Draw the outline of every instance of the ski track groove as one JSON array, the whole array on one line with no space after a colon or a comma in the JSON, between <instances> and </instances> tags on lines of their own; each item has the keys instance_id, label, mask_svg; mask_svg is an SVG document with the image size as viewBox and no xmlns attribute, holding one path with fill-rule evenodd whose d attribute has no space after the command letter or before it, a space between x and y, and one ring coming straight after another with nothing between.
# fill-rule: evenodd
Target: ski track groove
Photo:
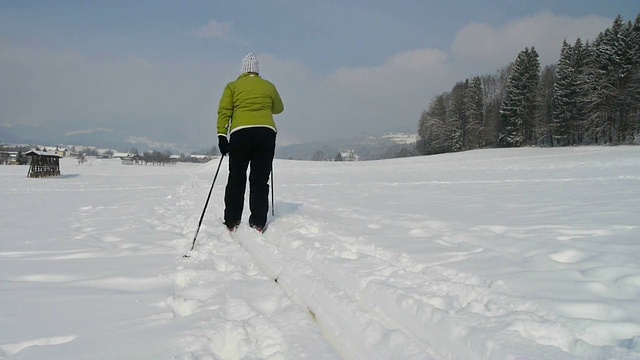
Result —
<instances>
[{"instance_id":1,"label":"ski track groove","mask_svg":"<svg viewBox=\"0 0 640 360\"><path fill-rule=\"evenodd\" d=\"M351 359L365 358L370 359L401 358L406 359L424 359L425 353L433 355L430 349L414 341L405 332L401 334L392 332L400 330L390 325L393 321L382 314L375 314L370 310L364 309L361 302L342 287L327 277L317 272L304 261L290 257L282 252L273 251L272 244L253 239L249 234L253 230L240 229L238 234L232 235L253 258L258 267L266 274L275 280L289 297L296 303L308 309L309 314L316 323L327 340L344 358ZM382 355L378 352L360 335L363 328L369 331L385 335L397 337L408 337L402 343L402 349L394 349L392 353ZM277 259L270 258L277 261L266 261L260 254L269 249ZM341 318L347 313L352 314L350 321L345 321ZM309 287L300 288L303 283ZM301 277L308 281L299 281ZM387 341L383 337L380 341Z\"/></svg>"},{"instance_id":2,"label":"ski track groove","mask_svg":"<svg viewBox=\"0 0 640 360\"><path fill-rule=\"evenodd\" d=\"M221 203L221 195L218 190L210 201L207 218L200 230L195 248L188 260L180 259L177 268L164 275L175 284L172 296L159 301L155 305L166 310L158 318L185 321L189 324L175 347L174 359L284 359L307 358L334 359L339 357L326 342L304 309L293 303L272 279L265 276L257 267L249 253L243 250L239 243L233 240L216 215L216 208L212 203ZM183 252L187 238L190 248L197 223L196 212L199 217L203 205L200 190L209 189L197 179L197 174L192 174L191 179L176 189L176 195L168 198L166 204L155 209L162 220L151 223L153 227L172 233L181 233L180 239L176 239L172 244ZM316 349L321 353L318 357L313 353Z\"/></svg>"}]
</instances>

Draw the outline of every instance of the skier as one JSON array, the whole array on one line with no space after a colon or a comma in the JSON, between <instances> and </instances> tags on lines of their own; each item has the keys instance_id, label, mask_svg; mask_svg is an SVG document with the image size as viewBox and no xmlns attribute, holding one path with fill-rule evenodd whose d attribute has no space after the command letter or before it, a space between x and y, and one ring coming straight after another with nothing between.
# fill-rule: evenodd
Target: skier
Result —
<instances>
[{"instance_id":1,"label":"skier","mask_svg":"<svg viewBox=\"0 0 640 360\"><path fill-rule=\"evenodd\" d=\"M251 214L249 220L250 226L261 232L265 229L269 207L268 200L269 187L268 183L275 151L277 129L272 115L284 112L284 106L276 87L270 82L260 77L258 61L253 53L248 53L243 60L241 76L226 85L219 103L217 125L219 148L222 155L229 154L229 174L225 192L225 202L224 221L227 228L232 232L240 223L243 210L247 176L247 169L250 164L249 187L249 201Z\"/></svg>"}]
</instances>

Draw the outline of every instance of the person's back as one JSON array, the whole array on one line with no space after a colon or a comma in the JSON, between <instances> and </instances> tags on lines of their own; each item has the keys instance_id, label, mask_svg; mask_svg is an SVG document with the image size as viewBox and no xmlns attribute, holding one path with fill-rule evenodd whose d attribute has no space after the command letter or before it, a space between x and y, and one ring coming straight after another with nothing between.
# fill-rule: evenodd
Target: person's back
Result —
<instances>
[{"instance_id":1,"label":"person's back","mask_svg":"<svg viewBox=\"0 0 640 360\"><path fill-rule=\"evenodd\" d=\"M241 128L256 126L265 126L277 131L275 123L273 119L273 114L278 114L282 112L284 108L282 101L274 85L270 82L262 78L258 74L252 73L242 73L238 79L227 84L219 105L218 112L218 134L226 134L226 128L229 123L229 119L231 119L229 134Z\"/></svg>"},{"instance_id":2,"label":"person's back","mask_svg":"<svg viewBox=\"0 0 640 360\"><path fill-rule=\"evenodd\" d=\"M229 153L229 176L225 194L225 224L231 231L241 223L247 177L246 176L247 168L251 163L250 186L250 205L251 215L249 219L250 225L262 232L266 225L268 210L268 179L271 172L274 155L277 129L272 115L281 113L284 109L280 95L273 84L259 76L258 63L253 53L244 57L242 73L235 81L228 83L224 90L219 104L217 124L220 151L223 156Z\"/></svg>"}]
</instances>

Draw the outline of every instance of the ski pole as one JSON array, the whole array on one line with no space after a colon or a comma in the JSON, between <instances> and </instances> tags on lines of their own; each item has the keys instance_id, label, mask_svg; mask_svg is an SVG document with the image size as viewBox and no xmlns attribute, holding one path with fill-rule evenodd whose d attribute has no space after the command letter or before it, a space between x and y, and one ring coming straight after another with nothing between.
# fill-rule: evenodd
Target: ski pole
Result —
<instances>
[{"instance_id":1,"label":"ski pole","mask_svg":"<svg viewBox=\"0 0 640 360\"><path fill-rule=\"evenodd\" d=\"M273 177L273 165L271 171L271 177L270 175L271 181L271 191L272 209L272 216L275 216L275 209L274 194Z\"/></svg>"},{"instance_id":2,"label":"ski pole","mask_svg":"<svg viewBox=\"0 0 640 360\"><path fill-rule=\"evenodd\" d=\"M223 154L220 159L211 187L200 218L199 222L193 241L191 248L188 253L184 255L184 257L188 257L190 256L190 252L194 249L199 231L206 211L207 206L211 196L214 185L218 176L219 171L223 160L225 156L224 154Z\"/></svg>"}]
</instances>

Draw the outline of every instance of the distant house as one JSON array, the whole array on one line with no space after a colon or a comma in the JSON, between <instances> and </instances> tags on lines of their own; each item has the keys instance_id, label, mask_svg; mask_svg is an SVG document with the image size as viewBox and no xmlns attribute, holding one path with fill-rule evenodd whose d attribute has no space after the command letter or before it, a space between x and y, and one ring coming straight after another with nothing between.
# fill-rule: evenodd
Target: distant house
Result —
<instances>
[{"instance_id":1,"label":"distant house","mask_svg":"<svg viewBox=\"0 0 640 360\"><path fill-rule=\"evenodd\" d=\"M58 155L61 157L63 157L70 156L70 152L67 148L59 147L45 147L47 146L43 147L43 151L44 151Z\"/></svg>"},{"instance_id":2,"label":"distant house","mask_svg":"<svg viewBox=\"0 0 640 360\"><path fill-rule=\"evenodd\" d=\"M345 152L342 152L340 153L342 161L359 161L360 159L358 155L356 154L354 149L352 149Z\"/></svg>"},{"instance_id":3,"label":"distant house","mask_svg":"<svg viewBox=\"0 0 640 360\"><path fill-rule=\"evenodd\" d=\"M17 164L17 158L18 152L6 151L0 151L0 165L13 165Z\"/></svg>"},{"instance_id":4,"label":"distant house","mask_svg":"<svg viewBox=\"0 0 640 360\"><path fill-rule=\"evenodd\" d=\"M33 178L56 176L60 175L60 167L59 160L62 156L50 152L31 150L24 155L31 158L29 170L27 176Z\"/></svg>"},{"instance_id":5,"label":"distant house","mask_svg":"<svg viewBox=\"0 0 640 360\"><path fill-rule=\"evenodd\" d=\"M169 157L170 163L174 165L180 161L181 161L182 157L181 155L172 155Z\"/></svg>"},{"instance_id":6,"label":"distant house","mask_svg":"<svg viewBox=\"0 0 640 360\"><path fill-rule=\"evenodd\" d=\"M132 155L128 153L116 152L111 156L114 158L123 158L132 157Z\"/></svg>"},{"instance_id":7,"label":"distant house","mask_svg":"<svg viewBox=\"0 0 640 360\"><path fill-rule=\"evenodd\" d=\"M211 160L211 156L207 155L194 155L196 154L190 156L190 157L198 162L205 163Z\"/></svg>"},{"instance_id":8,"label":"distant house","mask_svg":"<svg viewBox=\"0 0 640 360\"><path fill-rule=\"evenodd\" d=\"M18 152L9 152L9 165L17 165L18 163Z\"/></svg>"},{"instance_id":9,"label":"distant house","mask_svg":"<svg viewBox=\"0 0 640 360\"><path fill-rule=\"evenodd\" d=\"M132 165L136 162L133 160L135 160L133 155L128 153L123 153L117 152L112 155L113 158L119 158L122 160L122 164L125 165Z\"/></svg>"}]
</instances>

